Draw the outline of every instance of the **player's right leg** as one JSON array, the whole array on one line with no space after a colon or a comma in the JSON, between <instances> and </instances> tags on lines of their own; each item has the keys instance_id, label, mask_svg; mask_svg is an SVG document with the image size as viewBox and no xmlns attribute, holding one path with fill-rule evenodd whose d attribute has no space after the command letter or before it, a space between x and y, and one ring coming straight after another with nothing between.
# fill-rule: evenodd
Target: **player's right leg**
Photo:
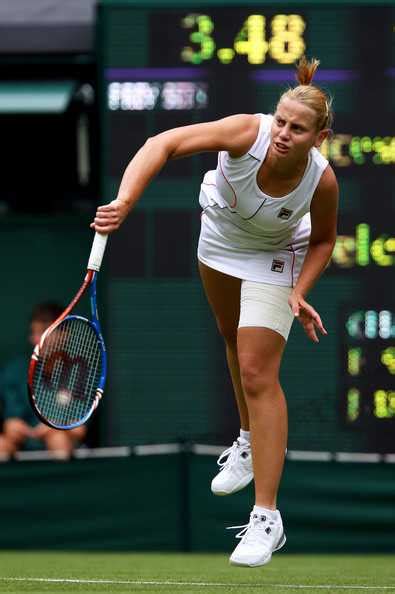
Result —
<instances>
[{"instance_id":1,"label":"player's right leg","mask_svg":"<svg viewBox=\"0 0 395 594\"><path fill-rule=\"evenodd\" d=\"M218 460L218 464L221 469L212 482L211 489L215 495L227 495L238 491L246 486L253 478L251 449L249 441L249 420L248 411L241 383L237 349L237 336L240 311L240 298L241 280L219 272L199 262L199 271L207 298L216 320L219 331L223 338L225 343L227 361L232 381L240 419L241 433L233 445L222 453Z\"/></svg>"}]
</instances>

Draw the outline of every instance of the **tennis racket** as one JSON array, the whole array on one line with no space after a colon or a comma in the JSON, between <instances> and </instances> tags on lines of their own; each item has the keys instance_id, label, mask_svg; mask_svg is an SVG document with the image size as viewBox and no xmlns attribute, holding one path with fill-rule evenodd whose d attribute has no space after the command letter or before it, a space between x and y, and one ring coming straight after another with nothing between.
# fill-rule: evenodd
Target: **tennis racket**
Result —
<instances>
[{"instance_id":1,"label":"tennis racket","mask_svg":"<svg viewBox=\"0 0 395 594\"><path fill-rule=\"evenodd\" d=\"M31 404L36 414L42 422L53 428L66 430L80 426L88 420L96 408L103 394L107 368L106 351L98 317L96 297L96 278L100 268L108 236L96 233L94 239L88 263L86 276L78 292L65 310L43 334L31 357L28 373L28 390ZM69 315L89 287L91 320L77 315Z\"/></svg>"}]
</instances>

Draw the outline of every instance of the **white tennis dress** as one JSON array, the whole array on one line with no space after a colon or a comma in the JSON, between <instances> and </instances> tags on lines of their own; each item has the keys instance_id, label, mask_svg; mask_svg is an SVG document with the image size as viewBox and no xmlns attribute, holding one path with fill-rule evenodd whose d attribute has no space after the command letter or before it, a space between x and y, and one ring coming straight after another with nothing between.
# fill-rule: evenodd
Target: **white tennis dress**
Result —
<instances>
[{"instance_id":1,"label":"white tennis dress","mask_svg":"<svg viewBox=\"0 0 395 594\"><path fill-rule=\"evenodd\" d=\"M310 204L316 188L328 162L315 147L310 150L307 165L302 179L297 187L287 195L279 198L272 198L260 189L257 182L257 173L266 155L270 142L270 132L273 116L259 113L261 119L258 133L255 143L246 154L239 158L231 158L227 152L219 152L217 169L206 172L201 187L199 201L203 211L200 237L198 247L198 259L210 267L240 279L293 288L299 275L308 246L311 229L310 216Z\"/></svg>"}]
</instances>

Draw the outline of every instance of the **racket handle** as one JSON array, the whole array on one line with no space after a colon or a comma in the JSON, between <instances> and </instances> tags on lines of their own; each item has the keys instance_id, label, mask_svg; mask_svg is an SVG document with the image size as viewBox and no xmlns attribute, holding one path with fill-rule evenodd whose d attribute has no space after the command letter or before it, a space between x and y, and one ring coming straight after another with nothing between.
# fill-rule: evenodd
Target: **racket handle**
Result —
<instances>
[{"instance_id":1,"label":"racket handle","mask_svg":"<svg viewBox=\"0 0 395 594\"><path fill-rule=\"evenodd\" d=\"M96 231L95 235L90 255L87 268L89 270L94 270L98 272L100 269L106 245L108 237L108 235L101 234Z\"/></svg>"}]
</instances>

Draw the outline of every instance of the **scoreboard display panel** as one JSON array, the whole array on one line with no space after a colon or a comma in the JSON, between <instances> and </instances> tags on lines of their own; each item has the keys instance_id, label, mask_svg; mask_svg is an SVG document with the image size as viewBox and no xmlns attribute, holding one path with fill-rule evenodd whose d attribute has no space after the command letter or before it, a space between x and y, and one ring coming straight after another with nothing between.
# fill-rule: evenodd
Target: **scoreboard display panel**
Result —
<instances>
[{"instance_id":1,"label":"scoreboard display panel","mask_svg":"<svg viewBox=\"0 0 395 594\"><path fill-rule=\"evenodd\" d=\"M98 11L98 33L101 86L102 163L102 200L115 198L121 176L129 160L148 137L177 126L213 120L236 113L272 113L280 94L294 83L295 63L302 55L322 61L314 80L333 97L334 120L333 132L320 149L336 172L340 188L339 234L332 261L309 298L320 313L330 334L317 345L310 345L299 327L292 330L283 365L282 381L288 400L290 423L290 448L303 450L392 452L395 427L395 175L395 6L391 3L249 2L168 2L101 1ZM139 329L144 345L137 350L129 344L134 340L112 323L109 331L115 355L112 367L115 406L113 440L129 441L130 418L140 414L144 426L144 403L149 399L170 422L154 421L135 439L154 441L173 438L210 439L228 430L226 418L232 418L230 384L223 377L225 370L220 343L198 283L195 252L199 226L198 195L203 172L216 166L216 154L208 153L170 162L146 191L134 213L112 240L109 269L109 300L116 301L120 317L129 316L131 334ZM157 311L143 317L134 311L131 303L121 303L126 295ZM176 319L181 306L185 332L172 332L171 308ZM129 375L117 366L129 357ZM163 351L174 353L170 362L160 354L159 343ZM147 370L155 358L156 380ZM182 354L182 373L176 358Z\"/></svg>"}]
</instances>

